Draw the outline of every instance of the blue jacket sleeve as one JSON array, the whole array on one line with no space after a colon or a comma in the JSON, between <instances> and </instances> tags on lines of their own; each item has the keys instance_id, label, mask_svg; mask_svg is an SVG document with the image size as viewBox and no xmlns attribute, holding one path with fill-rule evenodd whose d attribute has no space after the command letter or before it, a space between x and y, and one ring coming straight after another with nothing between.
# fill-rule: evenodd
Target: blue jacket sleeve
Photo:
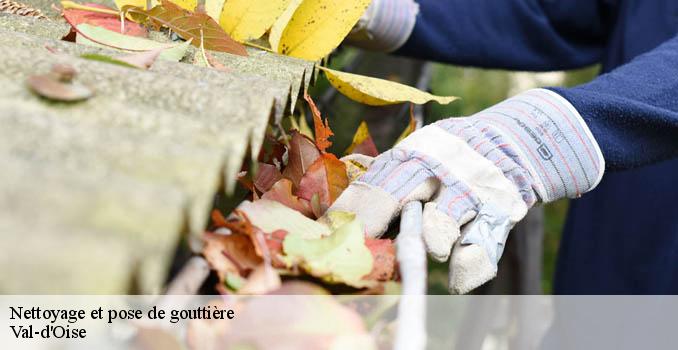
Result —
<instances>
[{"instance_id":1,"label":"blue jacket sleeve","mask_svg":"<svg viewBox=\"0 0 678 350\"><path fill-rule=\"evenodd\" d=\"M408 40L396 53L419 58L470 66L538 71L569 69L589 65L600 61L610 25L616 11L614 2L610 0L571 0L565 1L537 0L418 0L420 9L414 29Z\"/></svg>"},{"instance_id":2,"label":"blue jacket sleeve","mask_svg":"<svg viewBox=\"0 0 678 350\"><path fill-rule=\"evenodd\" d=\"M678 156L678 35L655 49L608 73L600 76L591 82L574 88L556 88L552 89L571 102L585 120L601 149L608 169L628 169Z\"/></svg>"}]
</instances>

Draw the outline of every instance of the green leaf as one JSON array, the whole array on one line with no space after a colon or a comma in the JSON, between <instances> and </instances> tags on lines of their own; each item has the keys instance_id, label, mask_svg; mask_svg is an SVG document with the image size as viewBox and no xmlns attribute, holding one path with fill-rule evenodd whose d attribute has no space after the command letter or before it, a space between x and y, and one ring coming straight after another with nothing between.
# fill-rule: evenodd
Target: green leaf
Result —
<instances>
[{"instance_id":1,"label":"green leaf","mask_svg":"<svg viewBox=\"0 0 678 350\"><path fill-rule=\"evenodd\" d=\"M148 39L121 34L113 31L87 24L79 24L76 28L78 34L76 38L77 43L95 47L106 48L111 48L123 51L131 52L148 51L158 49L164 49L160 55L159 59L175 62L180 61L185 55L189 45L190 41L177 44L168 44L158 42Z\"/></svg>"},{"instance_id":2,"label":"green leaf","mask_svg":"<svg viewBox=\"0 0 678 350\"><path fill-rule=\"evenodd\" d=\"M139 67L106 55L96 54L84 54L80 56L80 57L85 59L102 62L112 64L123 66L125 67L139 69Z\"/></svg>"},{"instance_id":3,"label":"green leaf","mask_svg":"<svg viewBox=\"0 0 678 350\"><path fill-rule=\"evenodd\" d=\"M238 209L246 214L252 224L268 234L278 230L283 230L291 234L307 239L317 238L329 235L331 231L327 226L306 217L297 211L289 208L281 203L271 200L265 199L261 199L253 202L247 201L241 203Z\"/></svg>"},{"instance_id":4,"label":"green leaf","mask_svg":"<svg viewBox=\"0 0 678 350\"><path fill-rule=\"evenodd\" d=\"M316 239L307 239L298 233L291 233L286 236L283 245L283 250L290 261L298 264L312 275L333 283L343 283L358 288L367 287L371 283L361 279L369 274L373 266L373 260L372 255L366 245L361 223L356 218L343 225L329 236Z\"/></svg>"}]
</instances>

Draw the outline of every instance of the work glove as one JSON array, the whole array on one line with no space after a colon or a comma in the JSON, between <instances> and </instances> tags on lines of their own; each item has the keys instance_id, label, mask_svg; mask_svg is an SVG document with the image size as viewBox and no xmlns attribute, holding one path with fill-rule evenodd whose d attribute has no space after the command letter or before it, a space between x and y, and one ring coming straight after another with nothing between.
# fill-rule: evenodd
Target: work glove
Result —
<instances>
[{"instance_id":1,"label":"work glove","mask_svg":"<svg viewBox=\"0 0 678 350\"><path fill-rule=\"evenodd\" d=\"M538 202L549 202L565 197L577 197L595 187L603 177L604 161L600 149L585 123L573 106L561 96L549 90L537 89L525 92L470 117L445 119L417 130L390 150L376 157L365 173L348 187L327 211L352 211L365 225L366 235L376 238L385 232L390 222L408 201L424 201L422 238L431 257L441 262L449 260L449 291L454 294L466 293L493 278L509 232L513 226L525 216L528 209Z\"/></svg>"},{"instance_id":2,"label":"work glove","mask_svg":"<svg viewBox=\"0 0 678 350\"><path fill-rule=\"evenodd\" d=\"M419 9L419 5L414 0L372 0L366 11L349 34L346 40L347 44L376 51L389 52L394 51L400 47L406 42L413 30Z\"/></svg>"}]
</instances>

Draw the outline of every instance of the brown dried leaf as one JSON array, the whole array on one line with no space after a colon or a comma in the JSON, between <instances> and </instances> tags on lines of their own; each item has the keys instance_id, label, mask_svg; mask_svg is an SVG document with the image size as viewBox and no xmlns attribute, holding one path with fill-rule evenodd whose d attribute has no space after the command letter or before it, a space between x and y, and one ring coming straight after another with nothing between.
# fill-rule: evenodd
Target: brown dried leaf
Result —
<instances>
[{"instance_id":1,"label":"brown dried leaf","mask_svg":"<svg viewBox=\"0 0 678 350\"><path fill-rule=\"evenodd\" d=\"M293 130L290 142L290 147L288 153L288 163L283 172L283 177L290 179L296 188L298 189L301 179L308 169L320 156L320 152L312 141L298 132L294 131Z\"/></svg>"},{"instance_id":2,"label":"brown dried leaf","mask_svg":"<svg viewBox=\"0 0 678 350\"><path fill-rule=\"evenodd\" d=\"M208 50L220 51L243 56L248 56L247 52L244 46L231 38L228 35L219 25L216 21L202 11L190 12L167 0L162 0L160 5L156 6L149 10L145 10L139 7L131 6L127 6L123 7L123 11L131 16L137 21L150 25L156 28L162 27L166 27L176 33L181 37L186 40L192 39L192 44L197 47L203 47Z\"/></svg>"},{"instance_id":3,"label":"brown dried leaf","mask_svg":"<svg viewBox=\"0 0 678 350\"><path fill-rule=\"evenodd\" d=\"M263 262L262 258L256 254L254 245L248 236L241 234L232 234L228 235L206 232L203 238L204 242L203 255L210 265L212 269L216 271L221 282L226 281L230 275L235 275L245 277Z\"/></svg>"},{"instance_id":4,"label":"brown dried leaf","mask_svg":"<svg viewBox=\"0 0 678 350\"><path fill-rule=\"evenodd\" d=\"M71 81L75 72L71 67L71 72L66 75L59 70L69 66L55 66L52 72L46 74L29 76L26 81L27 84L31 90L42 97L57 101L69 102L73 102L85 100L93 96L93 91L86 86L77 82Z\"/></svg>"},{"instance_id":5,"label":"brown dried leaf","mask_svg":"<svg viewBox=\"0 0 678 350\"><path fill-rule=\"evenodd\" d=\"M312 164L302 178L297 195L302 198L311 201L314 194L318 194L322 213L324 213L349 184L345 164L333 155L326 152Z\"/></svg>"},{"instance_id":6,"label":"brown dried leaf","mask_svg":"<svg viewBox=\"0 0 678 350\"><path fill-rule=\"evenodd\" d=\"M253 183L256 189L263 193L269 191L273 185L281 179L282 175L278 169L275 165L259 162L258 165L258 169Z\"/></svg>"},{"instance_id":7,"label":"brown dried leaf","mask_svg":"<svg viewBox=\"0 0 678 350\"><path fill-rule=\"evenodd\" d=\"M276 201L286 206L299 212L305 216L312 218L315 218L309 204L309 202L302 199L293 194L292 189L293 185L292 182L288 179L283 178L278 181L271 187L269 191L263 194L261 198Z\"/></svg>"}]
</instances>

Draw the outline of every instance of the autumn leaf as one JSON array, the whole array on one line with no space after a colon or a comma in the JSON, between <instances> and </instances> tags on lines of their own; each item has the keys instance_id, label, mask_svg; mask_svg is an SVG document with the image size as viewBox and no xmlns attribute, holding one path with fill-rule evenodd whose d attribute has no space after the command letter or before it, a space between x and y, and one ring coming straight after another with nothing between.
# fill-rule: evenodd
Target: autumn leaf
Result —
<instances>
[{"instance_id":1,"label":"autumn leaf","mask_svg":"<svg viewBox=\"0 0 678 350\"><path fill-rule=\"evenodd\" d=\"M410 118L408 125L404 131L403 129L403 131L396 141L395 144L397 144L416 130L417 126L416 120L415 120L413 115L411 113Z\"/></svg>"},{"instance_id":2,"label":"autumn leaf","mask_svg":"<svg viewBox=\"0 0 678 350\"><path fill-rule=\"evenodd\" d=\"M288 232L284 230L276 230L269 234L265 234L265 242L269 252L271 256L271 263L273 267L279 268L283 268L287 267L283 254L283 243L284 239Z\"/></svg>"},{"instance_id":3,"label":"autumn leaf","mask_svg":"<svg viewBox=\"0 0 678 350\"><path fill-rule=\"evenodd\" d=\"M158 49L163 49L158 58L166 61L177 62L183 58L186 54L189 42L185 42L177 44L169 44L157 42L149 39L131 36L122 34L99 27L84 23L78 25L75 29L77 32L76 43L96 47L102 47L111 48L123 51L134 52L152 51Z\"/></svg>"},{"instance_id":4,"label":"autumn leaf","mask_svg":"<svg viewBox=\"0 0 678 350\"><path fill-rule=\"evenodd\" d=\"M370 251L374 260L373 267L370 273L362 278L366 280L370 280L387 281L393 279L396 269L396 250L392 240L388 239L366 239L365 244Z\"/></svg>"},{"instance_id":5,"label":"autumn leaf","mask_svg":"<svg viewBox=\"0 0 678 350\"><path fill-rule=\"evenodd\" d=\"M286 256L292 263L297 264L312 275L323 279L331 283L342 283L359 288L363 287L369 284L362 278L372 272L373 262L372 255L366 245L362 225L359 220L355 219L345 224L328 236L315 239L306 239L299 234L288 234L283 243L283 248Z\"/></svg>"},{"instance_id":6,"label":"autumn leaf","mask_svg":"<svg viewBox=\"0 0 678 350\"><path fill-rule=\"evenodd\" d=\"M88 59L133 68L146 70L149 69L162 52L164 49L157 49L148 51L113 57L99 54L86 54L79 56L86 59Z\"/></svg>"},{"instance_id":7,"label":"autumn leaf","mask_svg":"<svg viewBox=\"0 0 678 350\"><path fill-rule=\"evenodd\" d=\"M148 10L137 7L125 7L123 11L144 23L157 27L166 27L174 32L186 40L192 40L192 44L197 47L203 45L205 49L230 53L244 56L248 55L245 47L228 36L215 20L205 13L201 11L193 12L188 11L178 6L167 0L162 0L160 5Z\"/></svg>"},{"instance_id":8,"label":"autumn leaf","mask_svg":"<svg viewBox=\"0 0 678 350\"><path fill-rule=\"evenodd\" d=\"M257 172L253 183L256 189L263 193L269 191L273 185L281 179L282 177L281 173L275 165L259 162Z\"/></svg>"},{"instance_id":9,"label":"autumn leaf","mask_svg":"<svg viewBox=\"0 0 678 350\"><path fill-rule=\"evenodd\" d=\"M259 264L249 275L245 283L237 290L238 294L246 294L261 295L277 289L281 286L281 281L280 276L273 267L267 264Z\"/></svg>"},{"instance_id":10,"label":"autumn leaf","mask_svg":"<svg viewBox=\"0 0 678 350\"><path fill-rule=\"evenodd\" d=\"M253 202L249 201L244 201L238 206L238 210L247 215L252 224L266 233L271 233L282 230L290 234L298 234L305 238L318 238L330 234L330 229L325 225L308 218L297 211L289 208L281 203L271 200L265 199L261 199Z\"/></svg>"},{"instance_id":11,"label":"autumn leaf","mask_svg":"<svg viewBox=\"0 0 678 350\"><path fill-rule=\"evenodd\" d=\"M65 7L62 14L65 20L74 28L81 24L89 24L122 34L139 37L145 37L149 34L144 27L136 23L126 20L123 27L120 17L114 9L99 4L89 3L82 6L90 7L96 9L110 10L113 13L106 13L96 12L80 9ZM124 31L120 30L124 27Z\"/></svg>"},{"instance_id":12,"label":"autumn leaf","mask_svg":"<svg viewBox=\"0 0 678 350\"><path fill-rule=\"evenodd\" d=\"M318 67L324 71L330 83L340 92L344 95L353 100L367 105L378 106L411 102L417 104L423 104L431 101L435 101L441 104L448 104L456 100L458 97L450 96L436 96L409 86L386 80L333 70L325 67Z\"/></svg>"},{"instance_id":13,"label":"autumn leaf","mask_svg":"<svg viewBox=\"0 0 678 350\"><path fill-rule=\"evenodd\" d=\"M315 104L310 96L305 92L304 98L308 103L311 110L313 116L315 141L316 145L321 153L325 153L327 148L331 146L332 142L327 139L333 135L333 133L329 126L327 119L323 122L320 111Z\"/></svg>"},{"instance_id":14,"label":"autumn leaf","mask_svg":"<svg viewBox=\"0 0 678 350\"><path fill-rule=\"evenodd\" d=\"M294 14L296 10L304 0L291 0L283 11L273 24L269 32L268 38L270 46L274 51L278 52L280 40L285 29L291 18Z\"/></svg>"},{"instance_id":15,"label":"autumn leaf","mask_svg":"<svg viewBox=\"0 0 678 350\"><path fill-rule=\"evenodd\" d=\"M218 21L222 28L234 39L241 42L260 38L273 24L286 8L290 0L228 0L224 4Z\"/></svg>"},{"instance_id":16,"label":"autumn leaf","mask_svg":"<svg viewBox=\"0 0 678 350\"><path fill-rule=\"evenodd\" d=\"M286 23L282 23L277 26L284 27L275 47L271 47L278 53L308 60L316 61L330 54L344 39L363 14L371 0L338 1L332 0L316 0L314 1L303 1L296 7Z\"/></svg>"},{"instance_id":17,"label":"autumn leaf","mask_svg":"<svg viewBox=\"0 0 678 350\"><path fill-rule=\"evenodd\" d=\"M344 163L331 154L325 153L312 164L301 179L297 195L302 198L310 201L316 193L319 197L321 208L321 214L325 212L343 191L347 187L349 183Z\"/></svg>"},{"instance_id":18,"label":"autumn leaf","mask_svg":"<svg viewBox=\"0 0 678 350\"><path fill-rule=\"evenodd\" d=\"M352 143L345 152L346 154L350 154L354 153L358 154L362 154L373 157L378 155L379 153L377 149L369 132L369 129L366 122L362 121L353 137Z\"/></svg>"},{"instance_id":19,"label":"autumn leaf","mask_svg":"<svg viewBox=\"0 0 678 350\"><path fill-rule=\"evenodd\" d=\"M225 1L226 0L205 0L204 6L205 10L206 13L218 23Z\"/></svg>"},{"instance_id":20,"label":"autumn leaf","mask_svg":"<svg viewBox=\"0 0 678 350\"><path fill-rule=\"evenodd\" d=\"M320 153L313 142L305 136L297 132L293 131L289 144L290 144L288 155L288 163L282 173L283 177L291 180L295 187L298 189L301 179L311 165L320 157Z\"/></svg>"},{"instance_id":21,"label":"autumn leaf","mask_svg":"<svg viewBox=\"0 0 678 350\"><path fill-rule=\"evenodd\" d=\"M203 235L204 246L202 253L205 258L213 270L217 272L220 281L225 281L229 275L236 275L241 277L245 277L263 262L262 258L257 255L253 244L249 236L241 234L231 234L227 235L208 232Z\"/></svg>"},{"instance_id":22,"label":"autumn leaf","mask_svg":"<svg viewBox=\"0 0 678 350\"><path fill-rule=\"evenodd\" d=\"M292 192L293 185L291 181L283 178L276 182L270 189L270 190L262 195L262 199L266 199L276 201L292 209L293 209L310 218L314 217L312 210L311 210L309 202L299 198Z\"/></svg>"}]
</instances>

